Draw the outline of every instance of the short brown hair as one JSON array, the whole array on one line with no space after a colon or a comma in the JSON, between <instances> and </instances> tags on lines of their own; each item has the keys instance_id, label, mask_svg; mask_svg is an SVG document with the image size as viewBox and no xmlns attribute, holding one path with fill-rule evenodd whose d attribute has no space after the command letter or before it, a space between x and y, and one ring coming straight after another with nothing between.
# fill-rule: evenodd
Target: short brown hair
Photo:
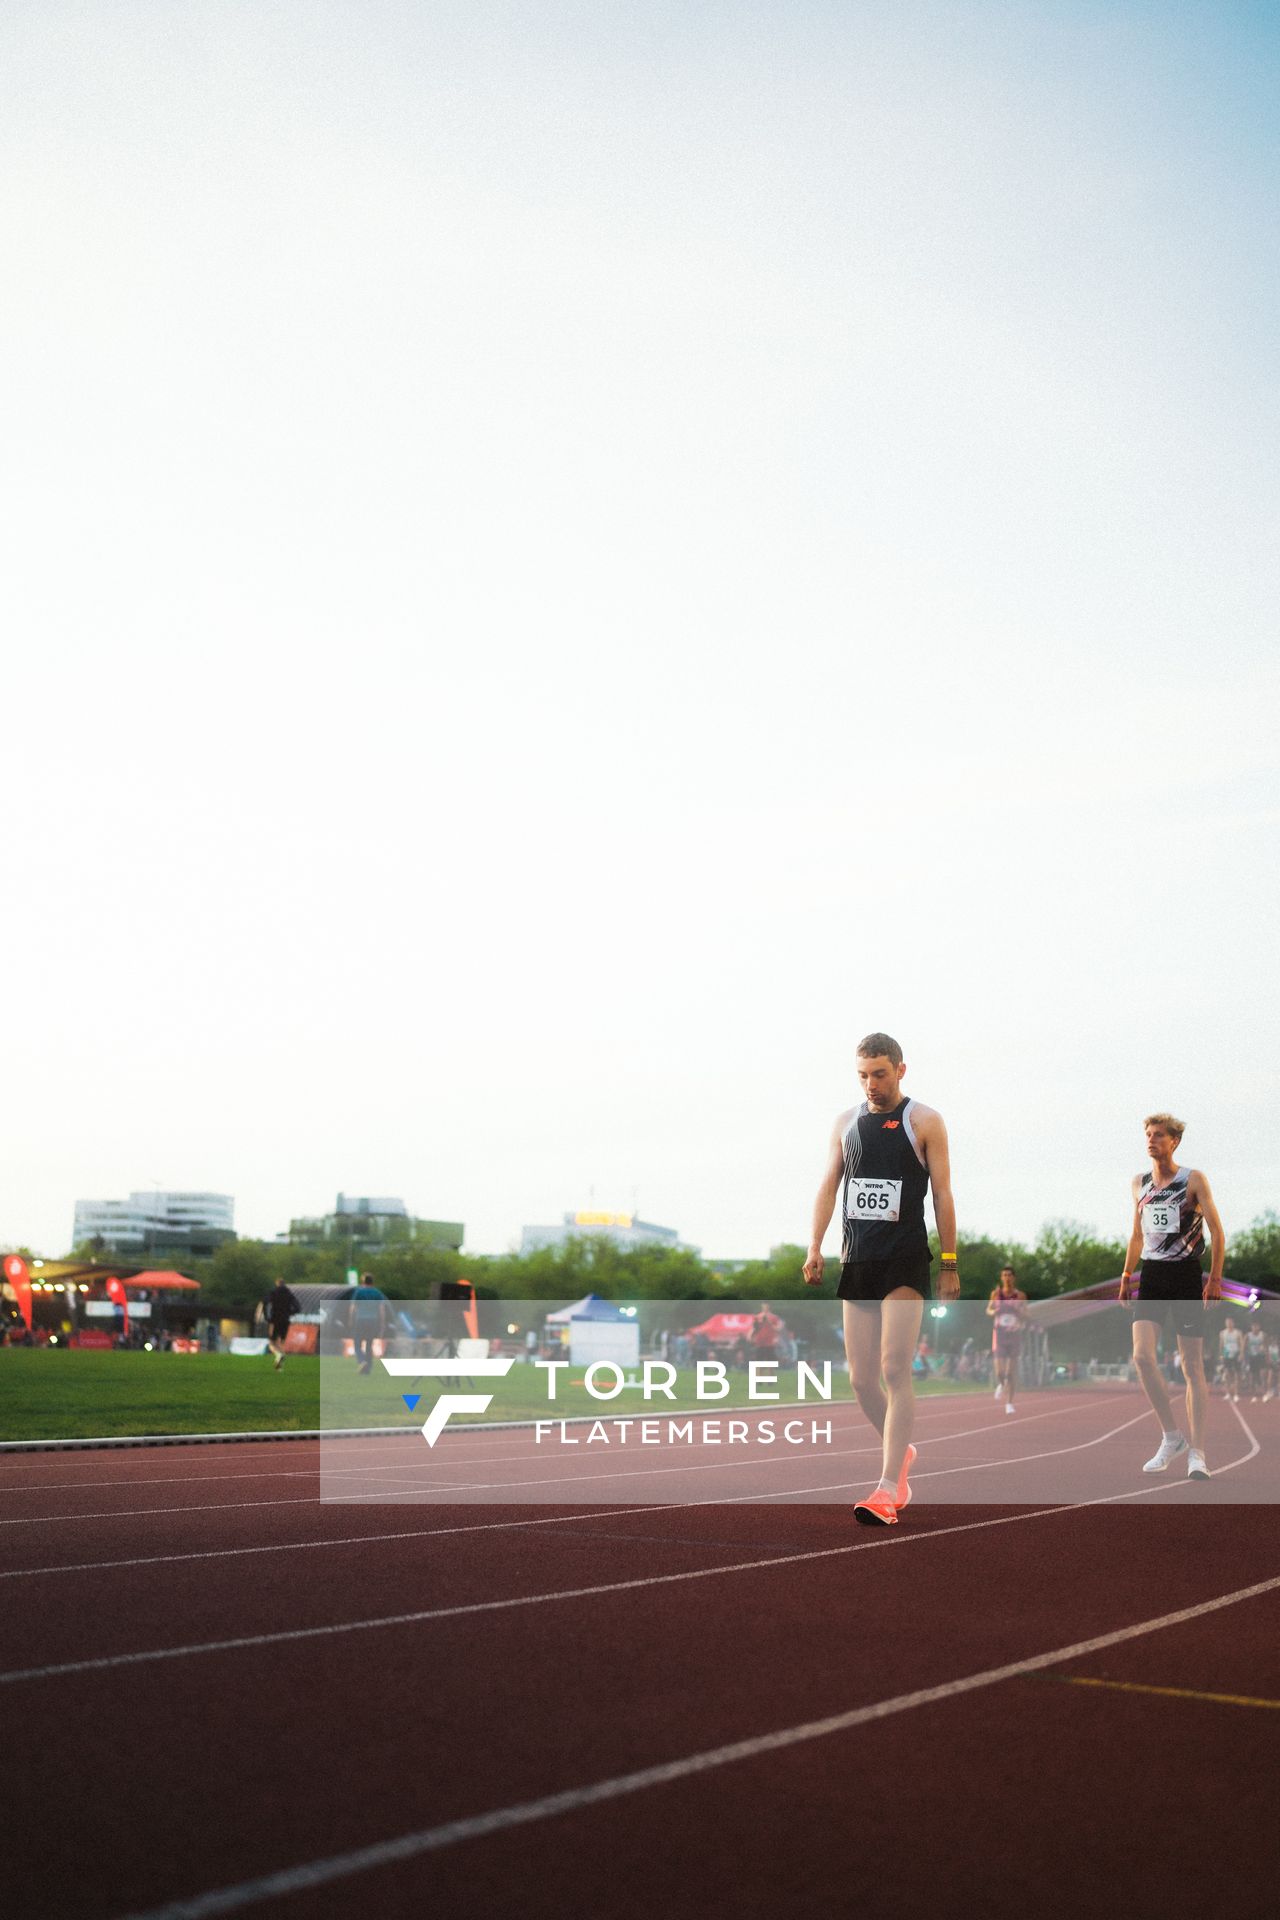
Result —
<instances>
[{"instance_id":1,"label":"short brown hair","mask_svg":"<svg viewBox=\"0 0 1280 1920\"><path fill-rule=\"evenodd\" d=\"M895 1039L883 1032L873 1032L864 1037L857 1045L856 1052L857 1056L870 1058L886 1056L894 1067L902 1066L903 1058L902 1049Z\"/></svg>"},{"instance_id":2,"label":"short brown hair","mask_svg":"<svg viewBox=\"0 0 1280 1920\"><path fill-rule=\"evenodd\" d=\"M1147 1116L1144 1121L1144 1128L1155 1126L1163 1129L1171 1134L1177 1140L1181 1139L1185 1131L1184 1123L1170 1113L1161 1111Z\"/></svg>"}]
</instances>

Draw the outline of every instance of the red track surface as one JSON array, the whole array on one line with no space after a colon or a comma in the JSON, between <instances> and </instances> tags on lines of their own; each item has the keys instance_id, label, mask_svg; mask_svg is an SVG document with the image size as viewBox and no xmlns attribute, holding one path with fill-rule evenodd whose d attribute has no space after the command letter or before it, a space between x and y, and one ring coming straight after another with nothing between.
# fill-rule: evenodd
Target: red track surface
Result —
<instances>
[{"instance_id":1,"label":"red track surface","mask_svg":"<svg viewBox=\"0 0 1280 1920\"><path fill-rule=\"evenodd\" d=\"M617 1916L1018 1913L1064 1904L1109 1912L1273 1914L1280 1877L1272 1813L1280 1710L1070 1683L1079 1677L1280 1701L1280 1530L1271 1504L1221 1504L1225 1475L1201 1488L1171 1476L1164 1499L1048 1508L933 1505L925 1482L897 1530L863 1532L844 1504L747 1504L587 1509L320 1504L318 1445L267 1443L0 1458L0 1586L7 1625L0 1703L8 1813L0 1869L8 1916L244 1913L266 1919L437 1910ZM1237 1497L1280 1456L1280 1405L1246 1407L1254 1454L1229 1409L1215 1401L1209 1436L1214 1465L1239 1457ZM1128 1417L1107 1394L1091 1408L1028 1394L1043 1448L1072 1447ZM1107 1442L1122 1496L1156 1437L1153 1420ZM974 1400L940 1409L942 1422L975 1425ZM1014 1438L988 1403L993 1457ZM1136 1635L1132 1628L1244 1594ZM1083 1653L1079 1642L1127 1635Z\"/></svg>"}]
</instances>

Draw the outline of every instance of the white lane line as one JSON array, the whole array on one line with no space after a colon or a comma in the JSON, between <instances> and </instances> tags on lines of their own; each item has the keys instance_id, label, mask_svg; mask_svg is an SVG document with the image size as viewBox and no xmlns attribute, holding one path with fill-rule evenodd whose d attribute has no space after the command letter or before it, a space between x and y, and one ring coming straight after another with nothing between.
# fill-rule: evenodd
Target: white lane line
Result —
<instances>
[{"instance_id":1,"label":"white lane line","mask_svg":"<svg viewBox=\"0 0 1280 1920\"><path fill-rule=\"evenodd\" d=\"M877 1441L853 1448L835 1447L827 1449L797 1447L794 1451L765 1457L755 1455L737 1460L720 1458L667 1467L654 1464L632 1468L616 1468L608 1464L605 1455L588 1462L596 1471L502 1480L497 1482L478 1480L467 1483L472 1493L493 1493L509 1489L522 1490L534 1487L562 1485L580 1487L629 1478L646 1479L696 1473L721 1472L746 1468L789 1467L871 1454L879 1457L883 1446ZM321 1500L328 1505L354 1504L403 1497L399 1494L386 1495L341 1489L328 1494L323 1491L323 1466ZM1013 1439L1017 1437L987 1421L981 1426L929 1437L931 1445L948 1444L971 1437L982 1437L998 1431ZM435 1498L436 1487L419 1483L418 1492L425 1503ZM1003 1459L996 1462L977 1462L972 1468L954 1470L974 1470L1004 1463ZM675 1443L655 1449L660 1455L676 1452ZM1068 1448L1051 1450L1044 1455L1014 1456L1035 1458L1050 1457L1053 1452L1076 1450ZM1125 1425L1131 1425L1146 1417L1149 1410L1145 1409ZM1026 1425L1037 1419L1053 1418L1052 1413L1027 1417ZM412 1488L404 1491L406 1499L413 1492ZM534 1456L525 1456L529 1463L533 1463ZM774 1498L774 1494L765 1494L762 1498Z\"/></svg>"},{"instance_id":2,"label":"white lane line","mask_svg":"<svg viewBox=\"0 0 1280 1920\"><path fill-rule=\"evenodd\" d=\"M317 1479L320 1472L319 1461L309 1467L301 1469L269 1469L245 1473L237 1472L211 1474L135 1475L112 1481L91 1480L75 1482L32 1481L24 1485L0 1486L0 1496L22 1494L52 1494L76 1490L104 1490L123 1486L137 1492L146 1488L168 1485L194 1485L206 1483L229 1485L264 1479L297 1478ZM326 1467L326 1471L338 1476L373 1473L395 1464L396 1456L388 1449L379 1465L364 1466ZM406 1460L419 1458L422 1444L417 1430L413 1429L414 1447L404 1449Z\"/></svg>"},{"instance_id":3,"label":"white lane line","mask_svg":"<svg viewBox=\"0 0 1280 1920\"><path fill-rule=\"evenodd\" d=\"M284 1897L460 1844L608 1802L875 1723L918 1708L941 1703L1200 1619L1210 1614L1280 1590L1280 1575L1169 1613L946 1682L620 1775L417 1831L172 1902L131 1916L131 1920L205 1920L274 1898Z\"/></svg>"},{"instance_id":4,"label":"white lane line","mask_svg":"<svg viewBox=\"0 0 1280 1920\"><path fill-rule=\"evenodd\" d=\"M589 1475L567 1475L500 1482L446 1482L424 1488L419 1484L404 1490L405 1496L418 1490L424 1497L424 1503L443 1492L474 1492L542 1485L596 1483L640 1475L700 1472L756 1465L797 1465L808 1459L827 1459L881 1451L877 1444L855 1448L835 1448L821 1452L804 1450L769 1460L757 1459L700 1463L668 1468L609 1469L601 1458L600 1470ZM288 1498L229 1502L206 1502L147 1509L110 1509L105 1511L11 1516L0 1519L0 1528L148 1517L271 1508L289 1504L317 1504L315 1495ZM322 1490L319 1499L325 1505L342 1505L403 1497L399 1494L333 1492L326 1496ZM931 1435L931 1444L945 1443L1004 1430L986 1423L952 1434ZM1021 1424L1025 1427L1035 1420L1054 1418L1061 1409L1027 1417ZM386 1471L392 1462L358 1471ZM321 1463L321 1482L328 1469ZM534 1455L512 1456L532 1461ZM660 1453L674 1451L674 1447L662 1447ZM339 1469L343 1475L357 1469ZM448 1470L447 1459L440 1464Z\"/></svg>"},{"instance_id":5,"label":"white lane line","mask_svg":"<svg viewBox=\"0 0 1280 1920\"><path fill-rule=\"evenodd\" d=\"M348 1500L331 1496L326 1504L315 1493L291 1497L224 1502L200 1502L144 1509L126 1509L73 1513L11 1516L0 1519L0 1528L112 1521L124 1518L174 1516L249 1510L270 1510L286 1505L306 1505L313 1508L320 1505L357 1504L364 1500L399 1497L392 1494L354 1495ZM475 1482L444 1482L431 1490L432 1495L475 1492ZM421 1483L416 1481L403 1491L422 1493Z\"/></svg>"},{"instance_id":6,"label":"white lane line","mask_svg":"<svg viewBox=\"0 0 1280 1920\"><path fill-rule=\"evenodd\" d=\"M1250 1453L1243 1457L1246 1461L1257 1455L1260 1451L1260 1443L1240 1412L1238 1406L1232 1403L1231 1410L1251 1444ZM1234 1461L1232 1465L1241 1463Z\"/></svg>"},{"instance_id":7,"label":"white lane line","mask_svg":"<svg viewBox=\"0 0 1280 1920\"><path fill-rule=\"evenodd\" d=\"M640 1518L653 1514L736 1504L756 1504L817 1493L847 1493L857 1482L837 1482L806 1488L785 1489L774 1493L716 1497L694 1501L635 1504L619 1509L582 1510L567 1514L432 1528L399 1529L383 1533L332 1538L315 1541L283 1542L172 1554L124 1557L116 1560L60 1564L0 1571L0 1580L161 1565L280 1552L305 1551L370 1544L583 1523L610 1517ZM1167 1481L1158 1486L1143 1486L1130 1492L1074 1503L1062 1511L1165 1492L1182 1485L1198 1486L1195 1482ZM1252 1443L1250 1451L1217 1471L1215 1478L1257 1455L1260 1445L1236 1409L1236 1416ZM1047 1509L1037 1509L1036 1513L1010 1516L1014 1519L1030 1518Z\"/></svg>"},{"instance_id":8,"label":"white lane line","mask_svg":"<svg viewBox=\"0 0 1280 1920\"><path fill-rule=\"evenodd\" d=\"M26 1455L0 1461L0 1494L105 1489L115 1487L141 1488L170 1484L192 1485L204 1482L235 1484L261 1478L315 1478L321 1471L340 1475L378 1472L397 1458L390 1448L405 1445L406 1457L420 1458L422 1449L418 1427L410 1425L399 1431L387 1429L354 1441L321 1436L312 1442L320 1456L311 1467L245 1473L238 1471L199 1475L133 1475L113 1480L37 1480L4 1485L5 1469L15 1472L29 1467ZM532 1430L533 1421L522 1423L475 1423L450 1435L439 1451L439 1459L453 1464L474 1462L485 1466L528 1459L528 1452L493 1456L482 1446L464 1454L457 1450L475 1434L493 1435L500 1441L516 1431ZM860 1427L859 1411L855 1400L773 1403L729 1409L719 1417L763 1417L789 1411L827 1409L840 1426ZM917 1403L917 1428L924 1419L944 1418L972 1410L973 1403L989 1396L968 1392L928 1397ZM1020 1425L1086 1410L1127 1396L1093 1390L1087 1395L1020 1418ZM358 1451L364 1453L376 1445L384 1456L378 1465L339 1467L329 1465L332 1456ZM714 1411L710 1402L704 1407L663 1411L648 1417L699 1418ZM237 1460L279 1451L277 1442L265 1447L245 1446L237 1450ZM104 1469L118 1464L115 1454L102 1462ZM572 1416L572 1423L582 1424L595 1416ZM971 1431L976 1433L995 1429L995 1421ZM290 1456L297 1456L300 1444L289 1442ZM641 1418L637 1415L610 1416L603 1417Z\"/></svg>"},{"instance_id":9,"label":"white lane line","mask_svg":"<svg viewBox=\"0 0 1280 1920\"><path fill-rule=\"evenodd\" d=\"M103 1490L122 1486L139 1492L143 1488L166 1485L193 1485L205 1483L235 1485L251 1480L281 1478L317 1478L321 1473L339 1476L373 1474L395 1466L402 1453L406 1461L421 1461L424 1452L418 1425L407 1426L396 1442L374 1439L369 1443L378 1447L380 1459L373 1465L336 1466L329 1464L331 1454L350 1451L354 1443L323 1443L321 1458L308 1468L280 1468L246 1473L230 1471L213 1474L146 1475L138 1474L111 1480L85 1480L74 1482L43 1480L0 1486L0 1495L30 1493L57 1493L74 1490ZM527 1448L523 1452L495 1455L483 1446L465 1454L458 1449L468 1438L465 1428L458 1430L456 1437L451 1433L437 1448L436 1464L476 1464L487 1466L523 1461L532 1457ZM856 1402L842 1401L829 1403L801 1402L736 1410L749 1417L821 1404L834 1415L858 1415ZM961 1411L949 1395L943 1405L922 1404L917 1415L918 1426L926 1415L940 1419ZM686 1415L673 1409L670 1418L700 1417L697 1409ZM498 1445L507 1438L510 1430L505 1427L497 1438ZM1043 1413L1027 1416L1027 1420L1052 1417ZM860 1426L860 1418L837 1423ZM1062 1407L1053 1412L1075 1411L1079 1409Z\"/></svg>"},{"instance_id":10,"label":"white lane line","mask_svg":"<svg viewBox=\"0 0 1280 1920\"><path fill-rule=\"evenodd\" d=\"M234 1446L237 1461L279 1455L284 1447L292 1457L307 1458L307 1449L324 1447L326 1454L365 1451L369 1445L393 1442L418 1430L407 1425L354 1430L338 1429L300 1432L290 1429L247 1435L228 1433L209 1435L108 1436L66 1441L0 1442L0 1492L11 1474L29 1470L36 1464L55 1465L74 1454L86 1456L76 1462L84 1471L98 1463L104 1471L117 1467L121 1459L143 1456L137 1463L144 1466L159 1446L172 1456L186 1449L208 1459L209 1445ZM1118 1390L1113 1382L1108 1387L1027 1389L1026 1398L1051 1395L1062 1412L1088 1403L1105 1392L1112 1395ZM989 1399L986 1389L968 1388L945 1393L922 1393L919 1405L947 1407ZM529 1427L531 1420L471 1421L458 1430L460 1437L485 1436ZM839 1400L828 1404L856 1412L856 1400ZM60 1482L34 1482L55 1488ZM95 1448L105 1456L95 1462ZM593 1415L572 1417L589 1420Z\"/></svg>"},{"instance_id":11,"label":"white lane line","mask_svg":"<svg viewBox=\"0 0 1280 1920\"><path fill-rule=\"evenodd\" d=\"M0 1672L0 1685L77 1673L133 1667L184 1657L288 1643L444 1619L449 1619L722 1577L742 1572L806 1563L889 1546L901 1546L1135 1498L1167 1489L1139 1488L1129 1492L940 1528L916 1534L893 1535L887 1540L874 1538L832 1547L731 1564L530 1595L522 1595L304 1628L258 1634ZM1251 1450L1221 1470L1221 1474L1249 1461L1257 1450L1256 1439ZM757 1496L741 1496L742 1501L754 1501ZM704 1502L709 1505L738 1502Z\"/></svg>"},{"instance_id":12,"label":"white lane line","mask_svg":"<svg viewBox=\"0 0 1280 1920\"><path fill-rule=\"evenodd\" d=\"M936 1469L912 1474L912 1481L952 1476L950 1475L1017 1466L1030 1462L1072 1453L1094 1447L1112 1438L1149 1417L1149 1409L1144 1408L1142 1412L1119 1425L1092 1439L1074 1445L1033 1453L1003 1458L996 1462L979 1462L943 1469Z\"/></svg>"},{"instance_id":13,"label":"white lane line","mask_svg":"<svg viewBox=\"0 0 1280 1920\"><path fill-rule=\"evenodd\" d=\"M31 1680L138 1666L172 1659L302 1641L371 1630L495 1612L630 1591L848 1555L880 1545L879 1540L867 1539L834 1547L686 1571L535 1594L515 1596L343 1622L79 1660L17 1670L0 1671L0 1686ZM981 1521L904 1537L893 1544L931 1539L999 1522Z\"/></svg>"}]
</instances>

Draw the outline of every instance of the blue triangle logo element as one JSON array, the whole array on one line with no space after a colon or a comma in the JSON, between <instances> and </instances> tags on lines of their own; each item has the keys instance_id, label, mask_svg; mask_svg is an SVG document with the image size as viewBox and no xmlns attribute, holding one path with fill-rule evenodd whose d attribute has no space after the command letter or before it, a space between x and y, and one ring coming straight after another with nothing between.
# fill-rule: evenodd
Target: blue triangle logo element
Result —
<instances>
[{"instance_id":1,"label":"blue triangle logo element","mask_svg":"<svg viewBox=\"0 0 1280 1920\"><path fill-rule=\"evenodd\" d=\"M411 1412L415 1409L418 1404L421 1397L419 1394L410 1394L406 1393L401 1396L407 1408Z\"/></svg>"}]
</instances>

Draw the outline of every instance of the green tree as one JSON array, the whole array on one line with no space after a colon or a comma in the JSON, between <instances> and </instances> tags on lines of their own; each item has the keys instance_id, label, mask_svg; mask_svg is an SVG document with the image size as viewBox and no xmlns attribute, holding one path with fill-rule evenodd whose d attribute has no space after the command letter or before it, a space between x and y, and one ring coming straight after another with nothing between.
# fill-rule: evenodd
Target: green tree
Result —
<instances>
[{"instance_id":1,"label":"green tree","mask_svg":"<svg viewBox=\"0 0 1280 1920\"><path fill-rule=\"evenodd\" d=\"M731 1297L747 1300L797 1299L816 1296L803 1279L803 1267L808 1250L791 1242L772 1247L766 1260L748 1262L731 1276L726 1290ZM830 1261L827 1267L828 1278L838 1278L839 1261Z\"/></svg>"},{"instance_id":2,"label":"green tree","mask_svg":"<svg viewBox=\"0 0 1280 1920\"><path fill-rule=\"evenodd\" d=\"M253 1240L236 1240L222 1244L207 1262L199 1263L203 1270L196 1272L196 1263L192 1263L191 1277L199 1279L202 1289L200 1303L202 1311L246 1319L261 1299L270 1291L279 1270L279 1250Z\"/></svg>"},{"instance_id":3,"label":"green tree","mask_svg":"<svg viewBox=\"0 0 1280 1920\"><path fill-rule=\"evenodd\" d=\"M1246 1230L1231 1237L1228 1248L1226 1271L1232 1278L1280 1290L1280 1216L1273 1210L1258 1217Z\"/></svg>"},{"instance_id":4,"label":"green tree","mask_svg":"<svg viewBox=\"0 0 1280 1920\"><path fill-rule=\"evenodd\" d=\"M956 1247L963 1297L985 1298L997 1286L1000 1271L1007 1264L1014 1266L1023 1290L1031 1294L1029 1259L1026 1249L1015 1243L999 1243L985 1236L976 1236L972 1238L959 1238ZM940 1257L940 1244L936 1233L930 1235L930 1249L935 1265L935 1279Z\"/></svg>"},{"instance_id":5,"label":"green tree","mask_svg":"<svg viewBox=\"0 0 1280 1920\"><path fill-rule=\"evenodd\" d=\"M1034 1298L1071 1292L1117 1277L1122 1272L1125 1249L1123 1241L1101 1241L1092 1229L1072 1220L1056 1220L1044 1224L1034 1247L1015 1260L1025 1291Z\"/></svg>"}]
</instances>

